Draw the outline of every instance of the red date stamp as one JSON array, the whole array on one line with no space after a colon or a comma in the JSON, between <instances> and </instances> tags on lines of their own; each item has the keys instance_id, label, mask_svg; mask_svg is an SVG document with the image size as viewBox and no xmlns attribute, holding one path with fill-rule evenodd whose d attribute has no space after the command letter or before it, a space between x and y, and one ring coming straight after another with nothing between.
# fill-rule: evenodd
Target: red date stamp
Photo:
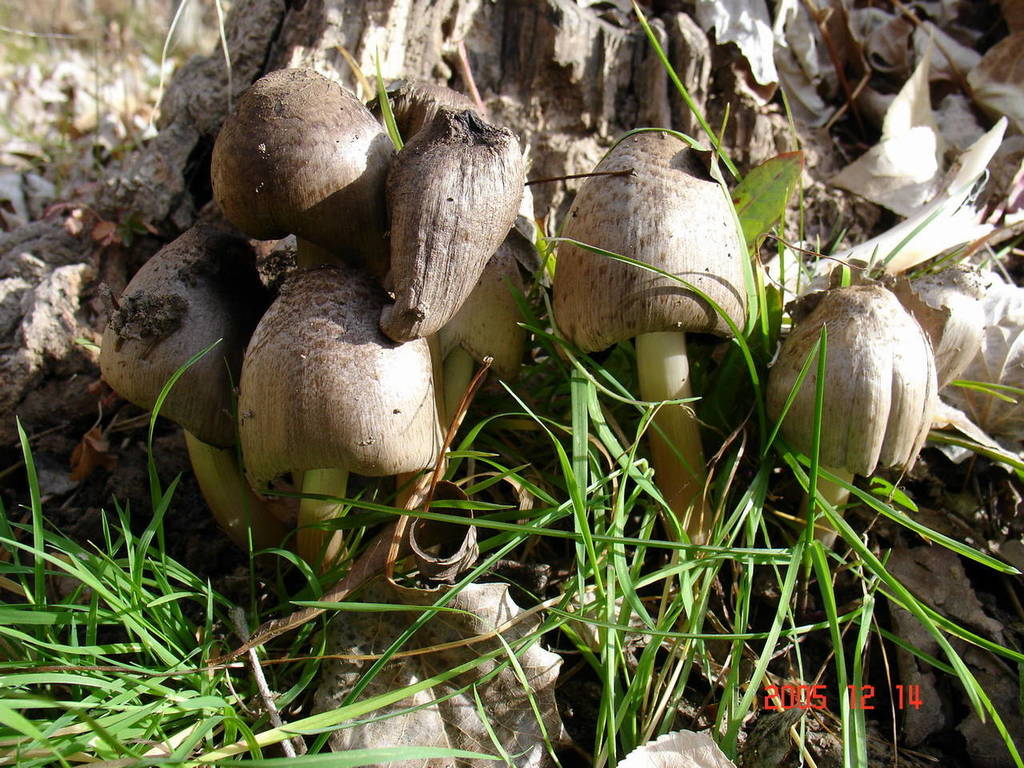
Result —
<instances>
[{"instance_id":1,"label":"red date stamp","mask_svg":"<svg viewBox=\"0 0 1024 768\"><path fill-rule=\"evenodd\" d=\"M766 711L778 711L795 709L806 710L821 710L829 708L826 686L822 684L810 685L766 685L763 704ZM872 710L876 708L875 700L876 692L874 685L847 685L846 698L850 710ZM900 710L909 708L920 709L922 703L919 685L908 685L896 684L893 690L895 707Z\"/></svg>"}]
</instances>

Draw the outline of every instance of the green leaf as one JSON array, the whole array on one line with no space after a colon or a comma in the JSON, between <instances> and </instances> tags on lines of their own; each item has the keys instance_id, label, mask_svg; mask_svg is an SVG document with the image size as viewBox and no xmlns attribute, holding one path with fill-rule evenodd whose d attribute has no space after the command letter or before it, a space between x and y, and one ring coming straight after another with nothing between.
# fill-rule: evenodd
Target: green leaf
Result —
<instances>
[{"instance_id":1,"label":"green leaf","mask_svg":"<svg viewBox=\"0 0 1024 768\"><path fill-rule=\"evenodd\" d=\"M797 151L779 155L768 160L748 173L732 193L734 203L748 248L753 247L758 239L769 231L783 217L788 199L800 177L803 166L803 152Z\"/></svg>"}]
</instances>

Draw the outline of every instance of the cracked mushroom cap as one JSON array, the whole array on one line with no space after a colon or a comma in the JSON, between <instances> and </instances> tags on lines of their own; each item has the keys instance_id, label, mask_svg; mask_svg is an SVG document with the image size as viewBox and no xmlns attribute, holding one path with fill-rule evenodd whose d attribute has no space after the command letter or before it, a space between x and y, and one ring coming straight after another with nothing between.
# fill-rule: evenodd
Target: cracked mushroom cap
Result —
<instances>
[{"instance_id":1,"label":"cracked mushroom cap","mask_svg":"<svg viewBox=\"0 0 1024 768\"><path fill-rule=\"evenodd\" d=\"M711 298L737 325L743 325L746 309L744 262L748 254L738 234L727 194L709 174L705 156L667 133L645 132L628 137L613 148L594 171L622 173L588 177L580 187L561 235L656 267L691 284ZM560 329L583 351L596 351L644 333L676 330L731 335L728 326L709 304L680 282L564 242L559 247L554 289L554 313Z\"/></svg>"},{"instance_id":2,"label":"cracked mushroom cap","mask_svg":"<svg viewBox=\"0 0 1024 768\"><path fill-rule=\"evenodd\" d=\"M382 336L377 324L385 296L367 275L345 266L327 266L298 272L286 279L279 294L258 325L247 350L241 376L239 402L239 425L245 466L254 488L261 488L283 473L337 467L365 476L383 476L418 470L435 462L441 444L433 391L431 360L426 340L397 344Z\"/></svg>"},{"instance_id":3,"label":"cracked mushroom cap","mask_svg":"<svg viewBox=\"0 0 1024 768\"><path fill-rule=\"evenodd\" d=\"M388 88L388 98L400 136L407 142L425 125L432 121L440 109L445 108L459 111L464 110L476 111L476 106L470 98L448 87L422 81L399 81ZM369 106L370 110L378 120L384 121L378 100L373 100Z\"/></svg>"},{"instance_id":4,"label":"cracked mushroom cap","mask_svg":"<svg viewBox=\"0 0 1024 768\"><path fill-rule=\"evenodd\" d=\"M890 290L874 285L857 285L808 296L804 310L810 313L797 319L770 372L767 387L768 411L777 420L807 358L817 344L822 326L827 327L826 364L820 450L821 464L866 476L879 467L909 468L914 462L928 434L937 401L936 373L931 344L921 327ZM783 436L797 449L808 454L812 449L817 372L813 363L782 425Z\"/></svg>"},{"instance_id":5,"label":"cracked mushroom cap","mask_svg":"<svg viewBox=\"0 0 1024 768\"><path fill-rule=\"evenodd\" d=\"M398 342L435 334L454 316L475 286L487 262L501 244L514 223L523 194L525 161L517 140L509 130L492 127L468 109L460 112L441 109L430 123L413 136L396 157L387 179L387 195L390 214L391 266L384 285L395 297L394 303L385 307L380 320L383 333Z\"/></svg>"},{"instance_id":6,"label":"cracked mushroom cap","mask_svg":"<svg viewBox=\"0 0 1024 768\"><path fill-rule=\"evenodd\" d=\"M245 240L209 227L193 227L151 257L135 275L115 304L102 340L100 363L103 379L126 400L151 410L167 380L193 356L219 339L223 340L184 373L162 405L161 412L204 442L218 446L231 446L236 440L233 410L233 384L239 380L243 351L269 299L257 275L252 251Z\"/></svg>"},{"instance_id":7,"label":"cracked mushroom cap","mask_svg":"<svg viewBox=\"0 0 1024 768\"><path fill-rule=\"evenodd\" d=\"M387 255L384 234L387 226L384 186L394 149L390 139L362 102L341 86L312 70L286 69L269 73L244 92L224 124L214 146L211 170L214 198L230 221L250 237L267 240L293 234L330 251L352 264L364 264L380 275L386 270Z\"/></svg>"}]
</instances>

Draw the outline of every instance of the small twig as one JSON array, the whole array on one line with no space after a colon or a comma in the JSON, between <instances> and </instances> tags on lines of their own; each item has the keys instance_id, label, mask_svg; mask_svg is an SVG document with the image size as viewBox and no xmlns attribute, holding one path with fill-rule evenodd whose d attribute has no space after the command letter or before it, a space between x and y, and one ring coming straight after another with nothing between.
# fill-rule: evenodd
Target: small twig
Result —
<instances>
[{"instance_id":1,"label":"small twig","mask_svg":"<svg viewBox=\"0 0 1024 768\"><path fill-rule=\"evenodd\" d=\"M487 116L488 111L482 100L471 71L464 41L460 40L457 45L458 60L460 72L465 83L476 106L482 115Z\"/></svg>"},{"instance_id":2,"label":"small twig","mask_svg":"<svg viewBox=\"0 0 1024 768\"><path fill-rule=\"evenodd\" d=\"M253 675L271 723L276 729L282 729L284 725L274 700L274 696L268 685L257 653L255 648L250 648L248 652L249 660ZM236 631L243 643L247 643L250 638L244 610L239 607L233 607L230 612ZM293 758L300 754L306 754L306 745L299 735L281 742L282 749L287 757Z\"/></svg>"},{"instance_id":3,"label":"small twig","mask_svg":"<svg viewBox=\"0 0 1024 768\"><path fill-rule=\"evenodd\" d=\"M47 32L34 32L27 30L18 29L0 25L0 32L28 38L39 39L57 39L81 41L90 40L94 40L97 38L90 36L82 36L71 34Z\"/></svg>"},{"instance_id":4,"label":"small twig","mask_svg":"<svg viewBox=\"0 0 1024 768\"><path fill-rule=\"evenodd\" d=\"M635 170L631 168L613 171L599 171L536 179L527 181L526 186L537 184L591 177L598 176L618 176L635 175Z\"/></svg>"}]
</instances>

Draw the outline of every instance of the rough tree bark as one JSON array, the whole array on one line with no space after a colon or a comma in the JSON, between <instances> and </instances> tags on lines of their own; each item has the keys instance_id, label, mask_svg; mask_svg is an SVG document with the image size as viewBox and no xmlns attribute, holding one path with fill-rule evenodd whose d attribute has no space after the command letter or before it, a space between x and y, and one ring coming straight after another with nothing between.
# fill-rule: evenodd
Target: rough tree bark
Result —
<instances>
[{"instance_id":1,"label":"rough tree bark","mask_svg":"<svg viewBox=\"0 0 1024 768\"><path fill-rule=\"evenodd\" d=\"M193 224L210 200L209 160L213 142L233 99L263 73L284 66L312 66L356 91L360 81L349 60L371 77L378 54L384 79L428 79L468 91L472 79L493 120L517 131L530 149L532 179L589 171L618 134L642 125L671 126L697 136L696 124L638 27L626 14L628 3L560 0L236 0L226 23L230 76L221 50L190 60L173 78L160 105L159 135L108 173L88 194L44 219L0 237L0 446L15 443L13 414L19 415L30 433L95 419L99 388L94 352L74 339L97 340L106 320L98 289L105 282L116 294L138 266L162 244ZM712 124L731 106L728 142L742 167L790 147L778 107L760 105L740 84L737 59L730 50L713 45L677 2L663 2L648 10L656 33L696 100L707 107ZM152 231L129 248L115 244L101 247L89 234L96 220L122 221L131 215ZM556 221L571 199L574 182L533 186L537 212Z\"/></svg>"}]
</instances>

